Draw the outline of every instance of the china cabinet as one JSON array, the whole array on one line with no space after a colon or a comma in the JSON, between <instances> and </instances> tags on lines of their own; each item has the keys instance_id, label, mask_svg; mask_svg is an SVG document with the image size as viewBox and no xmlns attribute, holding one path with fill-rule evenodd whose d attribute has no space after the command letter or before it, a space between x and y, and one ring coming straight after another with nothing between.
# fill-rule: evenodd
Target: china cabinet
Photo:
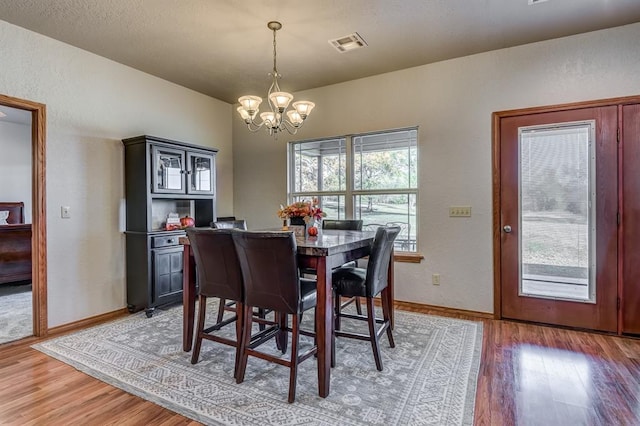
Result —
<instances>
[{"instance_id":1,"label":"china cabinet","mask_svg":"<svg viewBox=\"0 0 640 426\"><path fill-rule=\"evenodd\" d=\"M178 229L167 230L167 217L172 213L193 218L195 226L207 226L216 219L215 168L216 149L145 135L123 140L125 151L126 236L127 302L129 310L133 312L145 309L147 316L151 317L156 306L182 301L182 249L177 240L186 231Z\"/></svg>"}]
</instances>

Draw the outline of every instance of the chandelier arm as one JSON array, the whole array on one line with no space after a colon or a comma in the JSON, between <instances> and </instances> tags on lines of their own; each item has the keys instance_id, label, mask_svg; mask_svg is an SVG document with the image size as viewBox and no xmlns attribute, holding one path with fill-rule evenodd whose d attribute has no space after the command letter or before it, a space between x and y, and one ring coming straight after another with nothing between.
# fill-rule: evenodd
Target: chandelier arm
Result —
<instances>
[{"instance_id":1,"label":"chandelier arm","mask_svg":"<svg viewBox=\"0 0 640 426\"><path fill-rule=\"evenodd\" d=\"M262 122L258 124L252 120L250 121L245 121L245 122L247 126L248 130L254 133L259 131L260 130L261 130L265 123L263 122Z\"/></svg>"},{"instance_id":2,"label":"chandelier arm","mask_svg":"<svg viewBox=\"0 0 640 426\"><path fill-rule=\"evenodd\" d=\"M300 127L302 127L302 123L298 126L293 125L290 121L286 119L282 119L281 124L281 129L286 130L289 134L294 135L295 135Z\"/></svg>"}]
</instances>

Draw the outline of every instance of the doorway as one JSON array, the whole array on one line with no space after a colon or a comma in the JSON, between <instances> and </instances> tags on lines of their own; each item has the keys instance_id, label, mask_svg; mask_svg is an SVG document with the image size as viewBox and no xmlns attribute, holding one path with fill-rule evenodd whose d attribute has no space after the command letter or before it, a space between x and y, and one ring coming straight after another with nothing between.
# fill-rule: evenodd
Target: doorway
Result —
<instances>
[{"instance_id":1,"label":"doorway","mask_svg":"<svg viewBox=\"0 0 640 426\"><path fill-rule=\"evenodd\" d=\"M635 262L628 257L640 251L640 245L633 246L640 235L640 227L629 223L640 204L640 186L636 187L631 175L640 164L640 151L637 124L640 112L633 104L640 102L640 96L600 101L494 113L493 165L494 169L494 296L496 317L611 332L640 332L640 317L630 305L640 301L639 288L632 283L638 282L638 258ZM622 162L622 151L628 148L638 150L635 161Z\"/></svg>"},{"instance_id":2,"label":"doorway","mask_svg":"<svg viewBox=\"0 0 640 426\"><path fill-rule=\"evenodd\" d=\"M32 293L33 323L33 335L38 337L46 335L48 329L47 320L46 241L45 164L46 107L42 104L21 99L0 95L0 105L21 110L28 111L31 115L31 180L32 184L30 204L31 208L28 213L31 217L31 271Z\"/></svg>"}]
</instances>

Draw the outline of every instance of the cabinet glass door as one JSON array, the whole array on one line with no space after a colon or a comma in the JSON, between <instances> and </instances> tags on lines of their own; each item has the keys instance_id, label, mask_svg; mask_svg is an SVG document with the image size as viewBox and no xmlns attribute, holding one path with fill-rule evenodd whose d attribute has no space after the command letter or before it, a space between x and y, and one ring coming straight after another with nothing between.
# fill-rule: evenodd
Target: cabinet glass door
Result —
<instances>
[{"instance_id":1,"label":"cabinet glass door","mask_svg":"<svg viewBox=\"0 0 640 426\"><path fill-rule=\"evenodd\" d=\"M214 172L214 157L210 155L204 154L192 153L188 152L187 156L189 168L188 171L188 193L205 194L214 194L214 182L213 178Z\"/></svg>"},{"instance_id":2,"label":"cabinet glass door","mask_svg":"<svg viewBox=\"0 0 640 426\"><path fill-rule=\"evenodd\" d=\"M184 164L185 156L183 151L153 146L153 151L154 173L153 192L160 193L185 193L184 178L185 171Z\"/></svg>"}]
</instances>

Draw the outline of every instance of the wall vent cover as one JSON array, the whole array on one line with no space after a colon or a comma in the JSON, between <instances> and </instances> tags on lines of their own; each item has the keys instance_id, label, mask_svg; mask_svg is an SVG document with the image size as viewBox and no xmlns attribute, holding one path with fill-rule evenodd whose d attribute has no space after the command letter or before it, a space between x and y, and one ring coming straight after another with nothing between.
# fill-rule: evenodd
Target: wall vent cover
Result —
<instances>
[{"instance_id":1,"label":"wall vent cover","mask_svg":"<svg viewBox=\"0 0 640 426\"><path fill-rule=\"evenodd\" d=\"M361 36L356 32L349 35L337 38L338 39L329 40L329 42L338 52L342 53L353 50L362 48L367 47L367 44Z\"/></svg>"}]
</instances>

